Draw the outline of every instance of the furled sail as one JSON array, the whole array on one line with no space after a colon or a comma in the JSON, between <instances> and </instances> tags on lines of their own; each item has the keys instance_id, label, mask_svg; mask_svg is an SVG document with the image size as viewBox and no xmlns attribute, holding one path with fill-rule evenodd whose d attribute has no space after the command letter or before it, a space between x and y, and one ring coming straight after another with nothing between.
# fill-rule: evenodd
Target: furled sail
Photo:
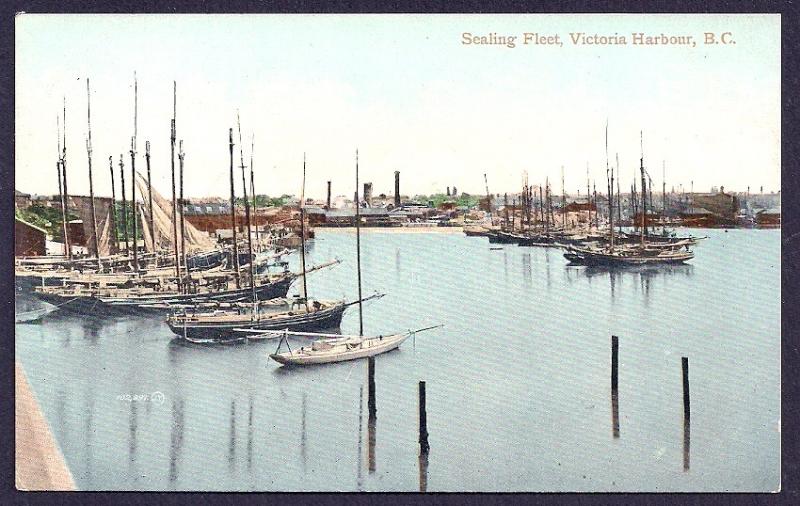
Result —
<instances>
[{"instance_id":1,"label":"furled sail","mask_svg":"<svg viewBox=\"0 0 800 506\"><path fill-rule=\"evenodd\" d=\"M160 195L156 190L152 188L153 204L153 210L149 209L149 199L144 198L144 205L147 209L148 219L142 222L149 227L149 216L152 212L154 226L155 241L150 240L156 250L170 250L174 249L172 229L172 203ZM215 249L215 242L206 234L198 230L187 221L185 225L186 237L186 245L187 253L195 253ZM142 175L137 173L136 183L141 195L147 195L147 182ZM181 243L181 227L178 223L178 242Z\"/></svg>"}]
</instances>

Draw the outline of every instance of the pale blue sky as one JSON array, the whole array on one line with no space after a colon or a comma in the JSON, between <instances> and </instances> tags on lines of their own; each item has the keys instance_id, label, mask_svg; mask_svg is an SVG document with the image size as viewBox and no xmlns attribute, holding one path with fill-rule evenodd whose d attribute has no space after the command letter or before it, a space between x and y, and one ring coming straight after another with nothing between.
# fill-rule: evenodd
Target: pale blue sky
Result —
<instances>
[{"instance_id":1,"label":"pale blue sky","mask_svg":"<svg viewBox=\"0 0 800 506\"><path fill-rule=\"evenodd\" d=\"M630 184L639 159L639 129L644 130L645 163L660 188L662 160L666 162L668 187L693 180L697 191L722 185L735 190L780 188L780 16L718 15L536 15L404 15L384 16L20 15L16 24L16 185L21 191L55 193L56 121L63 95L67 97L68 159L70 192L88 193L86 136L86 77L91 78L95 181L98 194L110 194L107 156L125 153L126 168L133 125L133 72L139 79L139 170L144 170L144 140L151 140L155 183L165 195L169 188L169 123L172 112L172 79L178 86L177 130L186 150L187 192L190 196L227 195L228 163L227 128L236 126L236 109L241 111L246 161L249 157L250 134L254 132L256 181L260 193L299 193L303 152L308 154L308 195L322 197L326 179L332 179L334 193L353 195L354 150L359 147L363 181L374 181L376 193L392 191L393 170L401 170L402 193L431 193L455 185L462 191L483 193L483 172L487 172L491 191L517 191L524 170L533 184L548 176L560 192L560 167L564 165L568 191L585 190L587 161L599 188L605 188L604 127L608 117L611 160L619 151L624 189ZM694 35L698 47L572 46L569 32L629 35L633 33ZM462 46L462 32L522 35L524 31L562 35L564 47ZM732 32L736 45L702 46L702 32Z\"/></svg>"}]
</instances>

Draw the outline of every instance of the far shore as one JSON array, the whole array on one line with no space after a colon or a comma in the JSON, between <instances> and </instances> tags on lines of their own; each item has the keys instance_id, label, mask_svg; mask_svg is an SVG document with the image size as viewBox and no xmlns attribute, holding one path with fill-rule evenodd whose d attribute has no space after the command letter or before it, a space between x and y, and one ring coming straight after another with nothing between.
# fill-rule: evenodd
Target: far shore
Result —
<instances>
[{"instance_id":1,"label":"far shore","mask_svg":"<svg viewBox=\"0 0 800 506\"><path fill-rule=\"evenodd\" d=\"M437 226L407 227L403 226L397 227L381 227L371 226L369 227L360 227L361 233L463 233L463 228L460 226L453 226L441 227ZM315 234L332 232L355 233L357 227L314 227Z\"/></svg>"}]
</instances>

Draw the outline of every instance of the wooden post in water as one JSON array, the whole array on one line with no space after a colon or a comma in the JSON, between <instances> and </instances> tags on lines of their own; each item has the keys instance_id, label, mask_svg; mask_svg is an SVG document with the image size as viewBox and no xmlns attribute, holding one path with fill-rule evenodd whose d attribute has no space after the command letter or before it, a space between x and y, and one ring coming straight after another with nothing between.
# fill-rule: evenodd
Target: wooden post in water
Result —
<instances>
[{"instance_id":1,"label":"wooden post in water","mask_svg":"<svg viewBox=\"0 0 800 506\"><path fill-rule=\"evenodd\" d=\"M423 453L428 453L430 448L428 438L426 404L426 381L419 381L419 390L418 394L419 404L419 437L420 451Z\"/></svg>"},{"instance_id":2,"label":"wooden post in water","mask_svg":"<svg viewBox=\"0 0 800 506\"><path fill-rule=\"evenodd\" d=\"M619 426L618 397L618 348L619 350L618 336L612 334L612 346L611 369L611 386L612 408L612 430L614 438L619 438L620 433Z\"/></svg>"},{"instance_id":3,"label":"wooden post in water","mask_svg":"<svg viewBox=\"0 0 800 506\"><path fill-rule=\"evenodd\" d=\"M428 441L426 402L426 381L419 381L419 436L420 451L419 458L419 492L427 492L427 479L428 457L430 447Z\"/></svg>"},{"instance_id":4,"label":"wooden post in water","mask_svg":"<svg viewBox=\"0 0 800 506\"><path fill-rule=\"evenodd\" d=\"M376 405L375 378L375 360L374 355L368 358L368 411L370 419L375 419L377 410Z\"/></svg>"},{"instance_id":5,"label":"wooden post in water","mask_svg":"<svg viewBox=\"0 0 800 506\"><path fill-rule=\"evenodd\" d=\"M239 259L238 254L238 248L236 224L235 207L234 171L233 166L233 149L234 145L233 140L233 129L230 127L229 132L230 169L230 202L231 210L232 238L233 242L232 247L232 253L235 270L236 285L237 289L241 288Z\"/></svg>"},{"instance_id":6,"label":"wooden post in water","mask_svg":"<svg viewBox=\"0 0 800 506\"><path fill-rule=\"evenodd\" d=\"M682 369L683 391L684 419L684 430L683 453L683 465L684 471L688 471L690 466L690 403L688 365L688 357L682 357Z\"/></svg>"}]
</instances>

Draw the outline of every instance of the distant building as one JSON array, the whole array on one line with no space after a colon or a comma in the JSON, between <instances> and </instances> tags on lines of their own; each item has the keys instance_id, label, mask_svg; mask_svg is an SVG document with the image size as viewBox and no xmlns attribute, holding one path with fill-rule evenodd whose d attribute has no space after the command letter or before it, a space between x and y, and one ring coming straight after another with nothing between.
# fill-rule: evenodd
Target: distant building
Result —
<instances>
[{"instance_id":1,"label":"distant building","mask_svg":"<svg viewBox=\"0 0 800 506\"><path fill-rule=\"evenodd\" d=\"M781 226L781 210L780 206L775 208L758 210L755 216L755 221L757 226L766 228L779 227Z\"/></svg>"},{"instance_id":2,"label":"distant building","mask_svg":"<svg viewBox=\"0 0 800 506\"><path fill-rule=\"evenodd\" d=\"M15 256L42 256L46 255L47 232L43 229L25 221L19 218L15 218Z\"/></svg>"},{"instance_id":3,"label":"distant building","mask_svg":"<svg viewBox=\"0 0 800 506\"><path fill-rule=\"evenodd\" d=\"M21 192L15 189L15 208L23 209L27 209L31 204L31 195L26 193Z\"/></svg>"}]
</instances>

